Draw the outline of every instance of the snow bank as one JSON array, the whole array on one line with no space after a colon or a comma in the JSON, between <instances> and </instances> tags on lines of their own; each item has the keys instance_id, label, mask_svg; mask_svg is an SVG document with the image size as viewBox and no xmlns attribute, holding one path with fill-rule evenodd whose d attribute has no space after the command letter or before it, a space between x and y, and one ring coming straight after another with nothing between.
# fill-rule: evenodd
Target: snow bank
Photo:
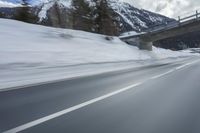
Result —
<instances>
[{"instance_id":1,"label":"snow bank","mask_svg":"<svg viewBox=\"0 0 200 133\"><path fill-rule=\"evenodd\" d=\"M47 81L51 79L45 77L55 77L59 78L69 77L73 72L80 75L82 66L90 64L93 64L93 67L85 67L83 71L86 73L98 71L97 68L102 69L100 64L111 63L109 70L119 67L119 65L113 65L112 62L126 62L126 66L128 66L127 62L131 62L133 67L134 62L144 60L154 60L167 58L172 57L180 57L192 55L189 53L175 52L154 47L152 52L148 51L141 51L136 47L125 44L116 37L110 40L106 40L105 36L86 32L64 29L52 28L38 25L34 25L12 20L0 19L0 65L0 89L3 84L10 85L19 81L20 81L20 84L31 83L26 80L33 82L44 81L38 77L42 77ZM74 66L79 66L75 71ZM103 67L108 69L108 65ZM58 74L59 73L63 75L59 77ZM68 69L69 66L73 69ZM51 72L53 75L49 76ZM33 76L35 80L33 80Z\"/></svg>"},{"instance_id":2,"label":"snow bank","mask_svg":"<svg viewBox=\"0 0 200 133\"><path fill-rule=\"evenodd\" d=\"M181 52L188 53L196 53L200 54L200 48L187 48L189 49L181 50Z\"/></svg>"},{"instance_id":3,"label":"snow bank","mask_svg":"<svg viewBox=\"0 0 200 133\"><path fill-rule=\"evenodd\" d=\"M151 59L154 57L158 58L162 58L184 56L191 55L187 53L178 52L174 52L169 50L159 49L154 47L154 52L145 51L141 51L136 47L125 44L116 37L111 40L106 40L105 36L81 31L51 28L37 25L28 24L12 20L0 19L0 41L1 39L0 48L0 65L12 63L22 64L26 63L47 64L60 64L71 65L87 63L104 62L135 60L142 60Z\"/></svg>"},{"instance_id":4,"label":"snow bank","mask_svg":"<svg viewBox=\"0 0 200 133\"><path fill-rule=\"evenodd\" d=\"M88 63L102 62L121 61L129 60L148 59L152 58L149 55L142 51L138 51L138 48L130 46L122 42L118 38L114 38L113 40L109 41L105 39L105 36L89 33L81 31L68 30L52 28L41 26L28 24L11 20L0 19L0 41L1 39L0 48L0 65L7 64L22 64L33 63L39 65L48 65L61 64L70 65Z\"/></svg>"}]
</instances>

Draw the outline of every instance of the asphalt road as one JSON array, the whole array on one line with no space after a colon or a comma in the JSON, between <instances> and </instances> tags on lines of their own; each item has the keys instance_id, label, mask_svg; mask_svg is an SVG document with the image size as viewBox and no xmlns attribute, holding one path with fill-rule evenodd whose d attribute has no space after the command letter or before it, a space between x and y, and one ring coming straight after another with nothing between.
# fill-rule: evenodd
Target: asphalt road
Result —
<instances>
[{"instance_id":1,"label":"asphalt road","mask_svg":"<svg viewBox=\"0 0 200 133\"><path fill-rule=\"evenodd\" d=\"M10 90L0 92L0 132L15 133L13 132L32 133L200 133L200 61L194 59L184 60L186 61L168 64L164 64L134 69L125 70L78 78L52 83L42 85L38 85Z\"/></svg>"}]
</instances>

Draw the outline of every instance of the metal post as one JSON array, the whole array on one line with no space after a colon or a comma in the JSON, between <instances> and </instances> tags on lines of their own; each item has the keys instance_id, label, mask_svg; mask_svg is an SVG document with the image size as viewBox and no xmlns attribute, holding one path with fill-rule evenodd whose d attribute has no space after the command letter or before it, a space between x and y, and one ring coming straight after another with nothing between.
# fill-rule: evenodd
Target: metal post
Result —
<instances>
[{"instance_id":1,"label":"metal post","mask_svg":"<svg viewBox=\"0 0 200 133\"><path fill-rule=\"evenodd\" d=\"M181 20L180 16L178 16L178 21L180 25Z\"/></svg>"},{"instance_id":2,"label":"metal post","mask_svg":"<svg viewBox=\"0 0 200 133\"><path fill-rule=\"evenodd\" d=\"M198 18L198 10L196 10L196 18Z\"/></svg>"}]
</instances>

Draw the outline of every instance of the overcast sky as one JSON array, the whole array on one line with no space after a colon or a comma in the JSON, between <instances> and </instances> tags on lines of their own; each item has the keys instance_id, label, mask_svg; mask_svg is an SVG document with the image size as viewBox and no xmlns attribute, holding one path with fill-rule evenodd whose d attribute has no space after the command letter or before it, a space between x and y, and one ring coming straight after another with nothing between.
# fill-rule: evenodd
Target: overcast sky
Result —
<instances>
[{"instance_id":1,"label":"overcast sky","mask_svg":"<svg viewBox=\"0 0 200 133\"><path fill-rule=\"evenodd\" d=\"M162 14L166 16L173 17L175 18L179 16L183 16L190 12L190 13L195 12L196 9L200 9L200 0L120 0L123 1L128 2L135 6L136 7L145 9Z\"/></svg>"},{"instance_id":2,"label":"overcast sky","mask_svg":"<svg viewBox=\"0 0 200 133\"><path fill-rule=\"evenodd\" d=\"M196 12L194 11L198 9L200 13L200 0L119 0L122 1L127 2L138 8L142 8L148 10L162 14L169 17L178 18L178 16L187 16L192 14ZM20 0L2 0L5 1L22 1ZM29 0L32 1L46 1L44 0Z\"/></svg>"}]
</instances>

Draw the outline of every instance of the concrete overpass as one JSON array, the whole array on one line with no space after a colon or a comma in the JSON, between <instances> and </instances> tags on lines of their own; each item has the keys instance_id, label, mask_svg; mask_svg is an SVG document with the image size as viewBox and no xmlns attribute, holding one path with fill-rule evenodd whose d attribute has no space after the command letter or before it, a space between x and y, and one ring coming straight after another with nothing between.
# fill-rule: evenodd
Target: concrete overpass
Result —
<instances>
[{"instance_id":1,"label":"concrete overpass","mask_svg":"<svg viewBox=\"0 0 200 133\"><path fill-rule=\"evenodd\" d=\"M197 10L196 13L192 15L181 19L180 16L178 21L174 21L169 23L165 25L161 25L152 27L140 33L136 34L131 34L131 33L120 37L121 40L132 45L137 45L140 49L147 50L152 50L152 48L153 42L164 39L181 35L192 32L199 31L200 31L200 12L199 14Z\"/></svg>"}]
</instances>

